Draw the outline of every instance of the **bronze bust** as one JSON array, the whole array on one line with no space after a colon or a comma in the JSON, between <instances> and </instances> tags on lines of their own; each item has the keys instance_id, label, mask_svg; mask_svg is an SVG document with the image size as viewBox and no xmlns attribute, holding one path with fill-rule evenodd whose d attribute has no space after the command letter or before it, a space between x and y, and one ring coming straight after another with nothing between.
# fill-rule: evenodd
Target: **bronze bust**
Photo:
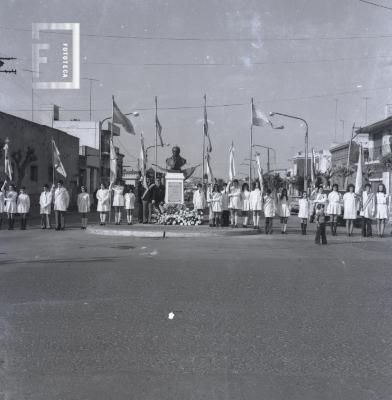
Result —
<instances>
[{"instance_id":1,"label":"bronze bust","mask_svg":"<svg viewBox=\"0 0 392 400\"><path fill-rule=\"evenodd\" d=\"M166 159L166 167L169 172L181 172L181 168L186 164L186 159L182 158L180 155L180 149L177 145L172 148L172 155L171 157Z\"/></svg>"}]
</instances>

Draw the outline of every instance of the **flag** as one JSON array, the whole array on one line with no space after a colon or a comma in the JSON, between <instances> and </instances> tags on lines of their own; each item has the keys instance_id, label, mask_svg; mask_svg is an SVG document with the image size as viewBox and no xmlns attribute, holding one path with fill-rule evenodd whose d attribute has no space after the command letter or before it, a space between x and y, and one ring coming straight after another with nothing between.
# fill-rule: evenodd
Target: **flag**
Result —
<instances>
[{"instance_id":1,"label":"flag","mask_svg":"<svg viewBox=\"0 0 392 400\"><path fill-rule=\"evenodd\" d=\"M251 102L252 106L252 125L255 126L266 126L273 127L272 123L269 119L261 110L257 109L255 105L254 106L253 97Z\"/></svg>"},{"instance_id":2,"label":"flag","mask_svg":"<svg viewBox=\"0 0 392 400\"><path fill-rule=\"evenodd\" d=\"M140 160L140 167L144 185L146 186L147 182L146 175L146 156L144 144L144 138L142 134L141 135L141 141Z\"/></svg>"},{"instance_id":3,"label":"flag","mask_svg":"<svg viewBox=\"0 0 392 400\"><path fill-rule=\"evenodd\" d=\"M211 154L207 153L206 158L207 176L208 181L212 183L214 182L214 178L211 167L210 162L210 155Z\"/></svg>"},{"instance_id":4,"label":"flag","mask_svg":"<svg viewBox=\"0 0 392 400\"><path fill-rule=\"evenodd\" d=\"M203 128L204 134L208 140L207 153L209 153L212 151L212 147L211 140L209 134L209 130L207 114L206 97L206 95L204 95L204 123Z\"/></svg>"},{"instance_id":5,"label":"flag","mask_svg":"<svg viewBox=\"0 0 392 400\"><path fill-rule=\"evenodd\" d=\"M236 174L235 170L234 151L234 145L232 142L232 144L229 151L229 179L231 182L234 178Z\"/></svg>"},{"instance_id":6,"label":"flag","mask_svg":"<svg viewBox=\"0 0 392 400\"><path fill-rule=\"evenodd\" d=\"M65 169L63 165L60 157L60 153L56 145L54 140L52 139L53 159L53 166L56 171L65 178L67 177L67 175Z\"/></svg>"},{"instance_id":7,"label":"flag","mask_svg":"<svg viewBox=\"0 0 392 400\"><path fill-rule=\"evenodd\" d=\"M157 134L159 138L161 147L165 146L164 145L162 138L162 127L159 120L157 114L155 120L156 126L156 128Z\"/></svg>"},{"instance_id":8,"label":"flag","mask_svg":"<svg viewBox=\"0 0 392 400\"><path fill-rule=\"evenodd\" d=\"M356 194L360 194L363 184L363 161L362 150L362 146L360 146L359 149L359 153L357 170L355 184L355 192Z\"/></svg>"},{"instance_id":9,"label":"flag","mask_svg":"<svg viewBox=\"0 0 392 400\"><path fill-rule=\"evenodd\" d=\"M114 100L114 95L113 98L113 106L112 121L114 124L118 124L122 125L125 130L129 133L135 135L135 131L133 126L130 120L122 113Z\"/></svg>"},{"instance_id":10,"label":"flag","mask_svg":"<svg viewBox=\"0 0 392 400\"><path fill-rule=\"evenodd\" d=\"M190 177L192 176L195 171L200 165L199 163L198 165L182 170L183 174L184 174L184 178L185 180L189 178Z\"/></svg>"},{"instance_id":11,"label":"flag","mask_svg":"<svg viewBox=\"0 0 392 400\"><path fill-rule=\"evenodd\" d=\"M162 127L160 122L158 118L157 109L157 96L155 96L155 118L156 132L159 138L161 147L165 146L164 145L162 138Z\"/></svg>"},{"instance_id":12,"label":"flag","mask_svg":"<svg viewBox=\"0 0 392 400\"><path fill-rule=\"evenodd\" d=\"M9 154L9 147L8 140L7 138L5 144L3 148L4 152L5 164L5 173L9 178L12 182L12 176L13 174L12 167Z\"/></svg>"},{"instance_id":13,"label":"flag","mask_svg":"<svg viewBox=\"0 0 392 400\"><path fill-rule=\"evenodd\" d=\"M260 184L260 188L263 193L263 179L261 163L261 158L259 153L258 152L256 156L257 170Z\"/></svg>"},{"instance_id":14,"label":"flag","mask_svg":"<svg viewBox=\"0 0 392 400\"><path fill-rule=\"evenodd\" d=\"M311 182L313 187L315 187L315 157L314 150L312 147L311 162Z\"/></svg>"},{"instance_id":15,"label":"flag","mask_svg":"<svg viewBox=\"0 0 392 400\"><path fill-rule=\"evenodd\" d=\"M116 181L117 177L117 156L114 145L113 140L114 139L110 139L110 183L114 183Z\"/></svg>"}]
</instances>

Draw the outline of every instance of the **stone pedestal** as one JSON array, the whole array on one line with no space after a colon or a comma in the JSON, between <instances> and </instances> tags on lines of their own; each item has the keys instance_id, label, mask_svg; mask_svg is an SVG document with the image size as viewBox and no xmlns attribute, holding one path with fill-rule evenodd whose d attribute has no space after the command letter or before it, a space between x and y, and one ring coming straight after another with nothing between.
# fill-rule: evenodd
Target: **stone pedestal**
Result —
<instances>
[{"instance_id":1,"label":"stone pedestal","mask_svg":"<svg viewBox=\"0 0 392 400\"><path fill-rule=\"evenodd\" d=\"M165 203L170 204L184 204L184 177L183 173L167 172L165 178Z\"/></svg>"}]
</instances>

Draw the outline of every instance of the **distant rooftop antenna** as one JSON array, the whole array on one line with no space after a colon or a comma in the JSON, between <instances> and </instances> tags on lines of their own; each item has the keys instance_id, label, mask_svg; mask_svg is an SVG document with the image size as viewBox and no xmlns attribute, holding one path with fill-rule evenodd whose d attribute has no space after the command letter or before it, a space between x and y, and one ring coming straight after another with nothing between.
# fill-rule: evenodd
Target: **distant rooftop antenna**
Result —
<instances>
[{"instance_id":1,"label":"distant rooftop antenna","mask_svg":"<svg viewBox=\"0 0 392 400\"><path fill-rule=\"evenodd\" d=\"M391 117L392 115L392 104L386 104L385 107L385 118Z\"/></svg>"}]
</instances>

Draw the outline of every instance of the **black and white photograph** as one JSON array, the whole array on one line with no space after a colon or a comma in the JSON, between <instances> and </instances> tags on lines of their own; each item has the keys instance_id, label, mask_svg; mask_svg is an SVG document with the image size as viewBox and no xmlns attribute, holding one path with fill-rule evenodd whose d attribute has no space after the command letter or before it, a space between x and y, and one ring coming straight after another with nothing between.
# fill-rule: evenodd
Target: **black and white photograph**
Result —
<instances>
[{"instance_id":1,"label":"black and white photograph","mask_svg":"<svg viewBox=\"0 0 392 400\"><path fill-rule=\"evenodd\" d=\"M0 0L0 400L392 400L392 0Z\"/></svg>"}]
</instances>

